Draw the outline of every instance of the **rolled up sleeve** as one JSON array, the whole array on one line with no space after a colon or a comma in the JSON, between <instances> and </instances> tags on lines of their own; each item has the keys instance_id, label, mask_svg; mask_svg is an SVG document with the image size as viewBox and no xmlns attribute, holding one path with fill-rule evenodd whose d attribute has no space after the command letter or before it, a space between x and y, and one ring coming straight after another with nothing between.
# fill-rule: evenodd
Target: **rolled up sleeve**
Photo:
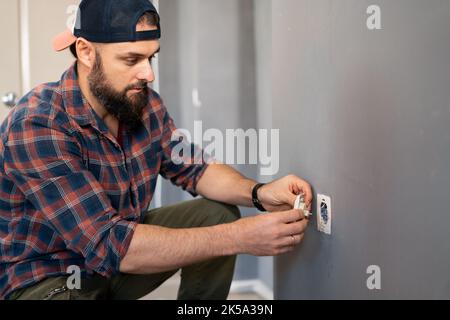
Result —
<instances>
[{"instance_id":1,"label":"rolled up sleeve","mask_svg":"<svg viewBox=\"0 0 450 320\"><path fill-rule=\"evenodd\" d=\"M109 276L118 273L120 268L120 262L126 254L136 227L136 222L124 220L113 208L101 185L85 167L80 145L70 130L66 129L54 120L42 117L35 117L15 122L11 127L4 148L4 172L13 181L23 194L29 204L27 210L34 211L33 219L42 219L64 241L66 248L84 257L87 273L98 273L105 276ZM43 241L37 233L36 241Z\"/></svg>"},{"instance_id":2,"label":"rolled up sleeve","mask_svg":"<svg viewBox=\"0 0 450 320\"><path fill-rule=\"evenodd\" d=\"M178 130L169 114L162 104L163 109L162 124L162 137L161 144L163 152L163 156L162 165L160 173L164 178L169 179L175 185L181 187L193 196L197 196L196 188L199 181L210 163L214 161L213 157L205 152L202 148L190 142L188 138L184 135L182 130Z\"/></svg>"}]
</instances>

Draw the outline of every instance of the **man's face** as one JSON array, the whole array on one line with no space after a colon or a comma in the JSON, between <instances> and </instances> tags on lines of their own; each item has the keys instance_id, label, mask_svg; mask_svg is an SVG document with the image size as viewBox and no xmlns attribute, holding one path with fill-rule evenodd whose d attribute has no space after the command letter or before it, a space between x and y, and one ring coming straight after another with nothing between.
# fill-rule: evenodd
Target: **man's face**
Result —
<instances>
[{"instance_id":1,"label":"man's face","mask_svg":"<svg viewBox=\"0 0 450 320\"><path fill-rule=\"evenodd\" d=\"M108 113L114 116L131 130L137 128L140 124L143 109L148 105L148 84L155 80L151 62L157 52L159 52L159 40L150 40L148 41L142 41L122 43L108 44L98 46L96 53L96 59L95 63L88 78L91 92L105 108ZM153 30L157 28L142 25L138 25L137 31L142 31Z\"/></svg>"}]
</instances>

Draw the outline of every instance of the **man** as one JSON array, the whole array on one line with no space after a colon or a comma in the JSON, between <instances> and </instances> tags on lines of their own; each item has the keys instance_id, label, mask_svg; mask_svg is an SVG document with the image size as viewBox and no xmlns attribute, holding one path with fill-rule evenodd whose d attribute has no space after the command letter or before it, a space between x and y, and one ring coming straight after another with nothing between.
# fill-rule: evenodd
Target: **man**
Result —
<instances>
[{"instance_id":1,"label":"man","mask_svg":"<svg viewBox=\"0 0 450 320\"><path fill-rule=\"evenodd\" d=\"M302 239L307 223L302 211L292 209L297 194L304 193L309 207L312 200L310 185L299 178L291 175L267 185L257 184L224 164L177 164L172 158L172 151L178 142L170 141L176 128L159 96L147 86L155 79L150 61L159 50L160 26L158 13L148 0L82 0L73 34L65 32L54 41L55 50L70 48L77 58L76 63L64 73L59 82L41 85L23 98L1 127L0 156L0 297L8 299L137 299L152 291L181 268L183 272L178 299L226 299L230 288L236 255L242 253L260 256L278 255L292 250ZM158 174L191 193L205 198L148 212ZM273 213L241 219L236 205L249 206L254 205L261 210L267 209ZM68 285L69 271L74 266L81 271L81 287L74 289ZM194 155L203 155L205 160L210 160L201 150L195 149Z\"/></svg>"}]
</instances>

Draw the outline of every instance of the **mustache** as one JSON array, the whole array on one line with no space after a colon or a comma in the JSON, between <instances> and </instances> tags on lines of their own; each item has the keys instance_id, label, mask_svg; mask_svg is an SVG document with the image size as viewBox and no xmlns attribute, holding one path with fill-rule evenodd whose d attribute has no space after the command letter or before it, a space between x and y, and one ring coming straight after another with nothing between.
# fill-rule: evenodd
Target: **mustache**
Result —
<instances>
[{"instance_id":1,"label":"mustache","mask_svg":"<svg viewBox=\"0 0 450 320\"><path fill-rule=\"evenodd\" d=\"M149 83L145 81L141 81L143 82L138 82L138 83L127 86L125 90L126 91L137 89L144 89L148 88L148 85Z\"/></svg>"}]
</instances>

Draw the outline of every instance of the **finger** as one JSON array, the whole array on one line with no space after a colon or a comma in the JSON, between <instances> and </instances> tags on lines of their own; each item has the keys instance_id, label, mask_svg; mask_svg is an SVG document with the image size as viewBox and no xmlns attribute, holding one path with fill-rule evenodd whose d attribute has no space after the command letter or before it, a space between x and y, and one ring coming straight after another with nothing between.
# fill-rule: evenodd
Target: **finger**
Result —
<instances>
[{"instance_id":1,"label":"finger","mask_svg":"<svg viewBox=\"0 0 450 320\"><path fill-rule=\"evenodd\" d=\"M288 211L293 209L292 206L285 204L277 206L267 206L267 208L265 208L271 212L279 212Z\"/></svg>"},{"instance_id":2,"label":"finger","mask_svg":"<svg viewBox=\"0 0 450 320\"><path fill-rule=\"evenodd\" d=\"M295 203L297 199L298 195L294 194L290 193L292 194L289 194L289 203L291 204L291 208L295 209Z\"/></svg>"},{"instance_id":3,"label":"finger","mask_svg":"<svg viewBox=\"0 0 450 320\"><path fill-rule=\"evenodd\" d=\"M302 234L306 231L308 223L306 219L304 219L304 220L286 225L285 228L283 228L281 235L282 236L298 235Z\"/></svg>"},{"instance_id":4,"label":"finger","mask_svg":"<svg viewBox=\"0 0 450 320\"><path fill-rule=\"evenodd\" d=\"M299 245L302 241L304 237L304 234L300 234L299 236L298 234L296 235L291 236L293 237L293 246L295 246Z\"/></svg>"},{"instance_id":5,"label":"finger","mask_svg":"<svg viewBox=\"0 0 450 320\"><path fill-rule=\"evenodd\" d=\"M305 196L305 203L308 207L310 205L313 199L313 197L312 190L310 186L307 182L300 179L299 178L296 182L297 186Z\"/></svg>"},{"instance_id":6,"label":"finger","mask_svg":"<svg viewBox=\"0 0 450 320\"><path fill-rule=\"evenodd\" d=\"M291 210L278 213L277 216L278 217L280 222L286 223L290 223L305 219L304 213L302 210L298 210L294 209L295 210Z\"/></svg>"},{"instance_id":7,"label":"finger","mask_svg":"<svg viewBox=\"0 0 450 320\"><path fill-rule=\"evenodd\" d=\"M299 235L294 235L294 236L296 240L296 245L299 245L303 240L305 236L305 234L303 233Z\"/></svg>"},{"instance_id":8,"label":"finger","mask_svg":"<svg viewBox=\"0 0 450 320\"><path fill-rule=\"evenodd\" d=\"M282 255L293 251L295 247L293 246L287 246L280 248L277 254L278 255Z\"/></svg>"},{"instance_id":9,"label":"finger","mask_svg":"<svg viewBox=\"0 0 450 320\"><path fill-rule=\"evenodd\" d=\"M304 238L304 235L292 235L294 236L285 237L280 249L287 249L289 248L293 249L294 248L302 242Z\"/></svg>"}]
</instances>

